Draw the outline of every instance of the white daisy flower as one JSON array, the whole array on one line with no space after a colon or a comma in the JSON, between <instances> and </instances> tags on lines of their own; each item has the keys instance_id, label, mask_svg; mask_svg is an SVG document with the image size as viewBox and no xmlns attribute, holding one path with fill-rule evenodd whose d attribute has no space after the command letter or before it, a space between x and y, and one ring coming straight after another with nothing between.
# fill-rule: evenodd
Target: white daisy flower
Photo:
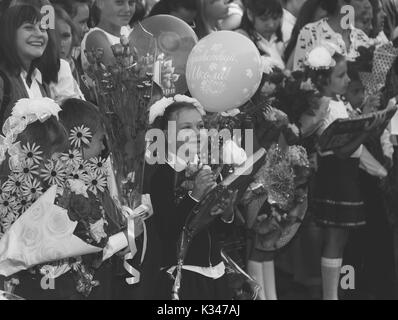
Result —
<instances>
[{"instance_id":1,"label":"white daisy flower","mask_svg":"<svg viewBox=\"0 0 398 320\"><path fill-rule=\"evenodd\" d=\"M23 161L18 169L17 173L21 176L22 180L24 183L25 185L29 180L33 180L34 178L34 176L38 176L39 174L38 169L38 165L34 164L34 162L32 161Z\"/></svg>"},{"instance_id":2,"label":"white daisy flower","mask_svg":"<svg viewBox=\"0 0 398 320\"><path fill-rule=\"evenodd\" d=\"M17 194L22 193L22 189L24 185L24 179L21 174L11 174L9 177L8 181L6 182L4 187L4 191L11 194Z\"/></svg>"},{"instance_id":3,"label":"white daisy flower","mask_svg":"<svg viewBox=\"0 0 398 320\"><path fill-rule=\"evenodd\" d=\"M85 171L77 170L74 171L68 174L69 175L69 179L76 180L82 180L82 181L86 178L87 174Z\"/></svg>"},{"instance_id":4,"label":"white daisy flower","mask_svg":"<svg viewBox=\"0 0 398 320\"><path fill-rule=\"evenodd\" d=\"M81 127L76 127L71 130L71 133L69 139L71 143L71 145L75 148L79 148L83 145L88 145L90 144L90 140L92 137L92 135L89 129L83 126L79 126Z\"/></svg>"},{"instance_id":5,"label":"white daisy flower","mask_svg":"<svg viewBox=\"0 0 398 320\"><path fill-rule=\"evenodd\" d=\"M16 203L16 210L20 212L22 214L30 207L32 203L30 198L22 197L21 199L20 197Z\"/></svg>"},{"instance_id":6,"label":"white daisy flower","mask_svg":"<svg viewBox=\"0 0 398 320\"><path fill-rule=\"evenodd\" d=\"M5 187L5 183L1 183L3 184L0 184L0 196L4 194L6 194Z\"/></svg>"},{"instance_id":7,"label":"white daisy flower","mask_svg":"<svg viewBox=\"0 0 398 320\"><path fill-rule=\"evenodd\" d=\"M22 147L22 152L27 162L30 163L40 164L40 163L43 159L41 155L44 153L41 150L40 152L40 147L38 146L34 143L31 145L28 141L27 145Z\"/></svg>"},{"instance_id":8,"label":"white daisy flower","mask_svg":"<svg viewBox=\"0 0 398 320\"><path fill-rule=\"evenodd\" d=\"M65 163L65 165L69 166L74 168L77 167L82 159L82 156L79 151L75 149L76 150L70 150L68 153L62 154L61 159L61 161Z\"/></svg>"},{"instance_id":9,"label":"white daisy flower","mask_svg":"<svg viewBox=\"0 0 398 320\"><path fill-rule=\"evenodd\" d=\"M87 176L86 175L85 182L89 188L87 189L96 195L98 191L100 192L104 192L107 185L107 181L105 177L102 175L98 175L94 173L90 172Z\"/></svg>"},{"instance_id":10,"label":"white daisy flower","mask_svg":"<svg viewBox=\"0 0 398 320\"><path fill-rule=\"evenodd\" d=\"M0 223L4 231L5 232L6 232L10 229L12 225L16 220L18 217L16 213L14 212L9 212L5 217L0 220Z\"/></svg>"},{"instance_id":11,"label":"white daisy flower","mask_svg":"<svg viewBox=\"0 0 398 320\"><path fill-rule=\"evenodd\" d=\"M86 172L91 171L90 163L87 161L82 159L79 163L77 167L78 172L79 171Z\"/></svg>"},{"instance_id":12,"label":"white daisy flower","mask_svg":"<svg viewBox=\"0 0 398 320\"><path fill-rule=\"evenodd\" d=\"M91 169L95 174L102 175L107 175L108 169L106 165L106 159L98 158L97 157L95 158L90 159L90 164L89 164Z\"/></svg>"},{"instance_id":13,"label":"white daisy flower","mask_svg":"<svg viewBox=\"0 0 398 320\"><path fill-rule=\"evenodd\" d=\"M23 187L23 193L22 191L23 196L31 198L33 200L37 200L43 193L43 189L39 181L35 179L31 179L33 180L29 180Z\"/></svg>"},{"instance_id":14,"label":"white daisy flower","mask_svg":"<svg viewBox=\"0 0 398 320\"><path fill-rule=\"evenodd\" d=\"M53 185L61 186L64 184L66 176L65 168L63 166L60 162L56 162L50 161L45 165L45 168L41 170L41 175L39 176L45 180L48 184Z\"/></svg>"},{"instance_id":15,"label":"white daisy flower","mask_svg":"<svg viewBox=\"0 0 398 320\"><path fill-rule=\"evenodd\" d=\"M15 198L10 196L6 194L4 194L0 196L0 217L2 217L2 218L14 212L16 212L16 205Z\"/></svg>"}]
</instances>

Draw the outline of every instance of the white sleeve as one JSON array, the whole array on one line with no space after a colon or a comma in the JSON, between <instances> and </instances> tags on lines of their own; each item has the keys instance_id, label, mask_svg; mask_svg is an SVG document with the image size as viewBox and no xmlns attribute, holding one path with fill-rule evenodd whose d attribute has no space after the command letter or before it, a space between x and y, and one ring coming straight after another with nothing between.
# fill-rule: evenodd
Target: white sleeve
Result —
<instances>
[{"instance_id":1,"label":"white sleeve","mask_svg":"<svg viewBox=\"0 0 398 320\"><path fill-rule=\"evenodd\" d=\"M380 140L384 156L385 156L392 160L394 152L394 148L393 144L391 140L391 134L389 130L387 129L386 129L381 136Z\"/></svg>"},{"instance_id":2,"label":"white sleeve","mask_svg":"<svg viewBox=\"0 0 398 320\"><path fill-rule=\"evenodd\" d=\"M83 96L77 83L73 76L69 63L66 60L62 59L60 61L60 69L58 75L58 83L51 83L50 86L51 96L57 103L61 103L63 100L71 98L83 99Z\"/></svg>"}]
</instances>

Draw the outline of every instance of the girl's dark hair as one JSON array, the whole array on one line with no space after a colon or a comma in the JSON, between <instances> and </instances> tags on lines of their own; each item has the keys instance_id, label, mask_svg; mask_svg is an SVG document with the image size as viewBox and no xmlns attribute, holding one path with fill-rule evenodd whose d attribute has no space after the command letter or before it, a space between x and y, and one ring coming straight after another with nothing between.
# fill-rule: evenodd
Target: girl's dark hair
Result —
<instances>
[{"instance_id":1,"label":"girl's dark hair","mask_svg":"<svg viewBox=\"0 0 398 320\"><path fill-rule=\"evenodd\" d=\"M198 10L197 9L197 5L196 0L161 0L155 4L151 10L149 16L152 16L162 14L169 14L173 11L177 10L179 8L183 8L187 10L194 11Z\"/></svg>"},{"instance_id":2,"label":"girl's dark hair","mask_svg":"<svg viewBox=\"0 0 398 320\"><path fill-rule=\"evenodd\" d=\"M331 76L334 69L334 68L315 70L308 68L307 70L307 74L317 89L321 92L323 91L324 87L328 85L328 82ZM346 58L344 56L338 53L336 53L333 57L337 64L338 63L344 60Z\"/></svg>"},{"instance_id":3,"label":"girl's dark hair","mask_svg":"<svg viewBox=\"0 0 398 320\"><path fill-rule=\"evenodd\" d=\"M22 71L22 62L17 51L16 38L17 29L27 22L30 23L36 23L41 20L42 16L39 10L33 6L24 5L14 6L7 9L0 20L0 59L4 68L12 74L17 75ZM40 58L33 61L31 68L32 70L40 65Z\"/></svg>"},{"instance_id":4,"label":"girl's dark hair","mask_svg":"<svg viewBox=\"0 0 398 320\"><path fill-rule=\"evenodd\" d=\"M314 15L317 9L320 8L323 1L321 0L306 0L299 12L296 23L292 32L290 40L285 50L284 57L285 55L285 62L287 63L291 55L295 49L299 35L303 27L310 23L314 22Z\"/></svg>"},{"instance_id":5,"label":"girl's dark hair","mask_svg":"<svg viewBox=\"0 0 398 320\"><path fill-rule=\"evenodd\" d=\"M89 23L89 28L93 28L97 26L100 21L101 15L101 9L94 3L90 10Z\"/></svg>"},{"instance_id":6,"label":"girl's dark hair","mask_svg":"<svg viewBox=\"0 0 398 320\"><path fill-rule=\"evenodd\" d=\"M60 120L66 129L69 134L73 128L82 126L87 127L91 132L93 136L103 124L103 120L99 110L96 106L89 102L83 100L77 99L67 99L61 106L62 110L59 115Z\"/></svg>"},{"instance_id":7,"label":"girl's dark hair","mask_svg":"<svg viewBox=\"0 0 398 320\"><path fill-rule=\"evenodd\" d=\"M321 0L320 5L321 8L325 10L328 14L328 15L332 15L336 14L339 8L339 1L337 0Z\"/></svg>"},{"instance_id":8,"label":"girl's dark hair","mask_svg":"<svg viewBox=\"0 0 398 320\"><path fill-rule=\"evenodd\" d=\"M153 125L153 127L163 130L167 130L168 126L168 123L173 115L177 112L179 112L184 109L192 109L196 110L196 107L188 103L184 102L174 102L176 103L171 104L165 111L164 115L157 118L156 119Z\"/></svg>"},{"instance_id":9,"label":"girl's dark hair","mask_svg":"<svg viewBox=\"0 0 398 320\"><path fill-rule=\"evenodd\" d=\"M378 30L379 25L380 21L378 21L378 15L382 9L384 8L380 7L380 0L369 0L370 3L372 7L373 11L372 26L372 30L370 36L371 38L375 38L377 37L379 32L384 30Z\"/></svg>"},{"instance_id":10,"label":"girl's dark hair","mask_svg":"<svg viewBox=\"0 0 398 320\"><path fill-rule=\"evenodd\" d=\"M55 117L51 117L51 118L42 123L39 120L27 126L27 128L19 135L17 140L21 142L21 145L25 145L29 142L30 144L34 143L38 146L43 153L42 155L45 160L50 158L53 153L60 152L65 152L68 148L68 136L66 131L64 127Z\"/></svg>"},{"instance_id":11,"label":"girl's dark hair","mask_svg":"<svg viewBox=\"0 0 398 320\"><path fill-rule=\"evenodd\" d=\"M245 31L254 42L258 41L254 27L253 23L249 17L248 11L250 11L255 17L268 16L275 19L283 17L283 9L281 4L279 0L245 0L245 11L242 20L241 24L241 28ZM276 33L277 41L283 41L282 30L280 25Z\"/></svg>"},{"instance_id":12,"label":"girl's dark hair","mask_svg":"<svg viewBox=\"0 0 398 320\"><path fill-rule=\"evenodd\" d=\"M132 27L138 22L142 21L145 18L146 14L146 9L144 5L141 1L137 1L136 4L135 12L129 24Z\"/></svg>"},{"instance_id":13,"label":"girl's dark hair","mask_svg":"<svg viewBox=\"0 0 398 320\"><path fill-rule=\"evenodd\" d=\"M359 73L361 72L361 71L358 65L354 62L349 61L348 63L347 61L347 68L348 72L347 72L349 77L351 81L361 81Z\"/></svg>"}]
</instances>

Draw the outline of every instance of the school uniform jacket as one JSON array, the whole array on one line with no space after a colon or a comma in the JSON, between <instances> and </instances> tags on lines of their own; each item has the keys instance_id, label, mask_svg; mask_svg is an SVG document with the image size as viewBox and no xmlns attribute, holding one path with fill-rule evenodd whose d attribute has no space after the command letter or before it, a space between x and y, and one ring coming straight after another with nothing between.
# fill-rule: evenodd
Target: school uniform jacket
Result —
<instances>
[{"instance_id":1,"label":"school uniform jacket","mask_svg":"<svg viewBox=\"0 0 398 320\"><path fill-rule=\"evenodd\" d=\"M175 175L177 174L168 164L160 165L151 178L150 189L151 198L154 211L154 222L161 241L162 251L162 267L166 268L177 265L177 250L178 242L187 218L192 209L197 205L197 202L187 194L179 204L176 203L175 190ZM203 267L209 267L216 266L222 262L218 241L216 239L216 225L207 228L200 232L192 241L186 257L184 265ZM186 171L182 171L179 175L184 175Z\"/></svg>"}]
</instances>

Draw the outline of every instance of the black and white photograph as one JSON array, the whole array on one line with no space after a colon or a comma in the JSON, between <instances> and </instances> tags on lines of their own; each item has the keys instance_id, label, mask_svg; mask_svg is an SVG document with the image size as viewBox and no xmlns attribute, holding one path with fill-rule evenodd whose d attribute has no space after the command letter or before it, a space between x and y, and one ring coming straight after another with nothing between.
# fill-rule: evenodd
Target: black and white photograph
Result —
<instances>
[{"instance_id":1,"label":"black and white photograph","mask_svg":"<svg viewBox=\"0 0 398 320\"><path fill-rule=\"evenodd\" d=\"M261 301L398 300L398 0L0 0L0 300L29 301L133 301L150 318L241 318ZM138 301L151 302L147 308Z\"/></svg>"}]
</instances>

